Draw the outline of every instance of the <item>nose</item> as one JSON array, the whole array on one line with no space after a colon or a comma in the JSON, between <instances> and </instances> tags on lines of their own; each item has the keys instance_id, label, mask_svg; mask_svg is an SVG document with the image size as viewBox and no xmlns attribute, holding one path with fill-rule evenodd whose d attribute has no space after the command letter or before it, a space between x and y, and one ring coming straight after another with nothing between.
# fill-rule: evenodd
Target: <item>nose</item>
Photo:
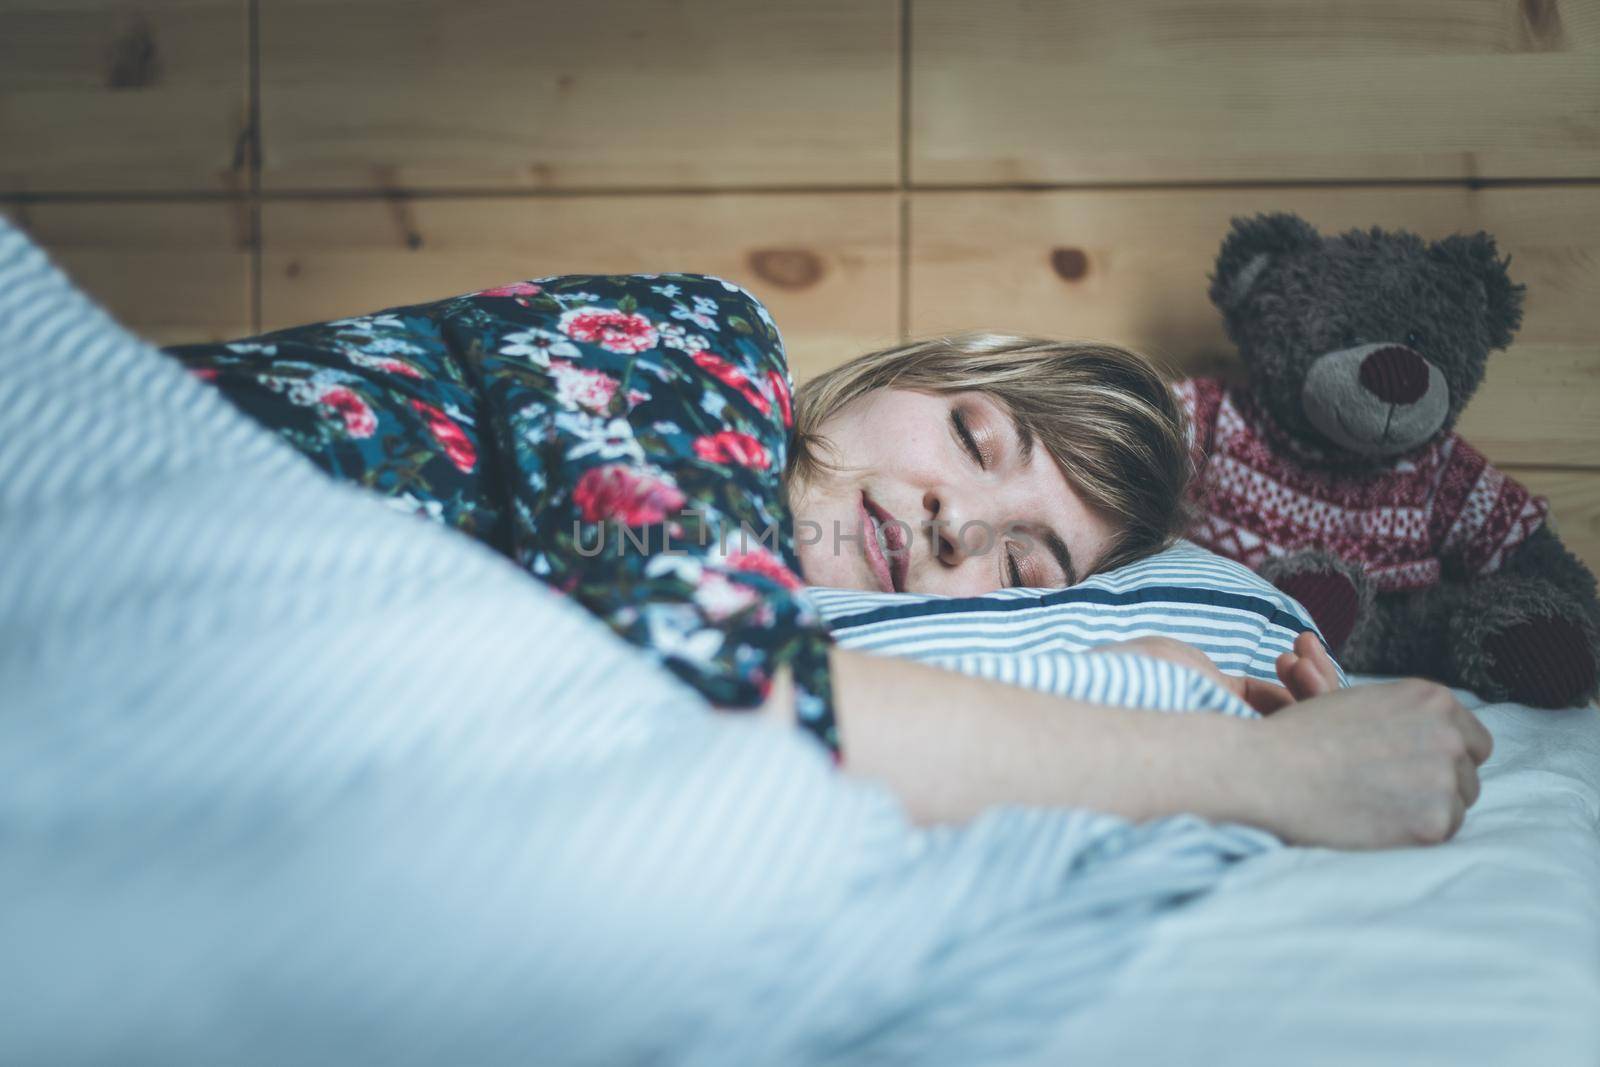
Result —
<instances>
[{"instance_id":1,"label":"nose","mask_svg":"<svg viewBox=\"0 0 1600 1067\"><path fill-rule=\"evenodd\" d=\"M1390 345L1371 352L1363 359L1359 371L1359 383L1370 393L1382 401L1393 404L1411 404L1420 399L1427 391L1428 379L1428 364L1418 353L1403 345Z\"/></svg>"},{"instance_id":2,"label":"nose","mask_svg":"<svg viewBox=\"0 0 1600 1067\"><path fill-rule=\"evenodd\" d=\"M931 488L924 493L923 504L929 520L926 528L931 539L933 552L940 561L950 566L955 566L966 560L973 553L960 533L970 520L965 508L957 506L954 495L947 488ZM968 530L970 536L978 531Z\"/></svg>"}]
</instances>

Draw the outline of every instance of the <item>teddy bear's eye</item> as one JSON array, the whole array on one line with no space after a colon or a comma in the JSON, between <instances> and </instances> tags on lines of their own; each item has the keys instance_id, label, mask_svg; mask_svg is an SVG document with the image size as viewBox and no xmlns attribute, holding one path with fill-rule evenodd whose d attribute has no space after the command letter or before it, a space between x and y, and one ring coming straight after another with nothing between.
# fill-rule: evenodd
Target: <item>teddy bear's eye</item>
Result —
<instances>
[{"instance_id":1,"label":"teddy bear's eye","mask_svg":"<svg viewBox=\"0 0 1600 1067\"><path fill-rule=\"evenodd\" d=\"M1341 346L1345 348L1352 348L1362 343L1359 335L1353 330L1346 329L1342 335L1341 340Z\"/></svg>"},{"instance_id":2,"label":"teddy bear's eye","mask_svg":"<svg viewBox=\"0 0 1600 1067\"><path fill-rule=\"evenodd\" d=\"M1405 344L1412 349L1417 349L1423 346L1425 342L1425 337L1420 331L1412 330L1407 333L1405 337Z\"/></svg>"}]
</instances>

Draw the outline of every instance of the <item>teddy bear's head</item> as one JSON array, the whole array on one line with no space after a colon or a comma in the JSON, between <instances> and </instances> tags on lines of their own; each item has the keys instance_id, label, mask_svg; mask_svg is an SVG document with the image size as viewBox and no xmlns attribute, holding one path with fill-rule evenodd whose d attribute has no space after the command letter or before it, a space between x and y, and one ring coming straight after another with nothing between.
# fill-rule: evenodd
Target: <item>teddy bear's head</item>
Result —
<instances>
[{"instance_id":1,"label":"teddy bear's head","mask_svg":"<svg viewBox=\"0 0 1600 1067\"><path fill-rule=\"evenodd\" d=\"M1284 431L1340 461L1370 463L1416 449L1450 430L1484 377L1489 352L1506 347L1520 324L1523 287L1512 283L1490 235L1456 236L1430 243L1411 233L1375 229L1325 237L1294 214L1275 214L1235 220L1218 256L1209 292L1247 366L1254 396Z\"/></svg>"}]
</instances>

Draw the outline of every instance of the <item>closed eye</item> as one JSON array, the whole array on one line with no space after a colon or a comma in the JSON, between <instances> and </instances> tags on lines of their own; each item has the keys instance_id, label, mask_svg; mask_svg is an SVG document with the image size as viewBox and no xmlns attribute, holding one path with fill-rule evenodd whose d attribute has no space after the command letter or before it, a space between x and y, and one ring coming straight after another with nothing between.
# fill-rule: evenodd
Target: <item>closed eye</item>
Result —
<instances>
[{"instance_id":1,"label":"closed eye","mask_svg":"<svg viewBox=\"0 0 1600 1067\"><path fill-rule=\"evenodd\" d=\"M964 447L981 468L988 469L986 459L962 412L958 409L952 409L950 416L954 431Z\"/></svg>"},{"instance_id":2,"label":"closed eye","mask_svg":"<svg viewBox=\"0 0 1600 1067\"><path fill-rule=\"evenodd\" d=\"M1021 587L1025 584L1017 561L1017 557L1014 549L1008 546L1006 550L1006 564L1010 587Z\"/></svg>"}]
</instances>

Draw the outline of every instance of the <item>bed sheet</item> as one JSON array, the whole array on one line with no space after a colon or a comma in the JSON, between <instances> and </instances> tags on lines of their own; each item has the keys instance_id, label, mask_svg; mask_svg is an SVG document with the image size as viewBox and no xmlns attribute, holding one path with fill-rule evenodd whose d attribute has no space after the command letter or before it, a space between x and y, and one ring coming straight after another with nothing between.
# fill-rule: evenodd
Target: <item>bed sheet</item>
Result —
<instances>
[{"instance_id":1,"label":"bed sheet","mask_svg":"<svg viewBox=\"0 0 1600 1067\"><path fill-rule=\"evenodd\" d=\"M1066 1022L1044 1062L1102 1063L1510 1065L1600 1065L1600 711L1593 707L1551 711L1504 703L1485 705L1470 694L1457 692L1493 732L1497 748L1482 772L1483 793L1456 839L1441 847L1365 853L1296 848L1261 854L1235 867L1215 893L1161 920L1143 951L1120 973L1103 1000Z\"/></svg>"},{"instance_id":2,"label":"bed sheet","mask_svg":"<svg viewBox=\"0 0 1600 1067\"><path fill-rule=\"evenodd\" d=\"M915 828L885 788L842 775L813 739L748 716L723 716L590 615L479 543L326 478L291 448L90 305L21 234L0 220L0 648L0 1065L602 1064L993 1064L1027 1054L1104 984L1164 909L1184 907L1241 857L1280 846L1262 831L1176 818L1139 826L1089 811L996 810L962 828Z\"/></svg>"}]
</instances>

